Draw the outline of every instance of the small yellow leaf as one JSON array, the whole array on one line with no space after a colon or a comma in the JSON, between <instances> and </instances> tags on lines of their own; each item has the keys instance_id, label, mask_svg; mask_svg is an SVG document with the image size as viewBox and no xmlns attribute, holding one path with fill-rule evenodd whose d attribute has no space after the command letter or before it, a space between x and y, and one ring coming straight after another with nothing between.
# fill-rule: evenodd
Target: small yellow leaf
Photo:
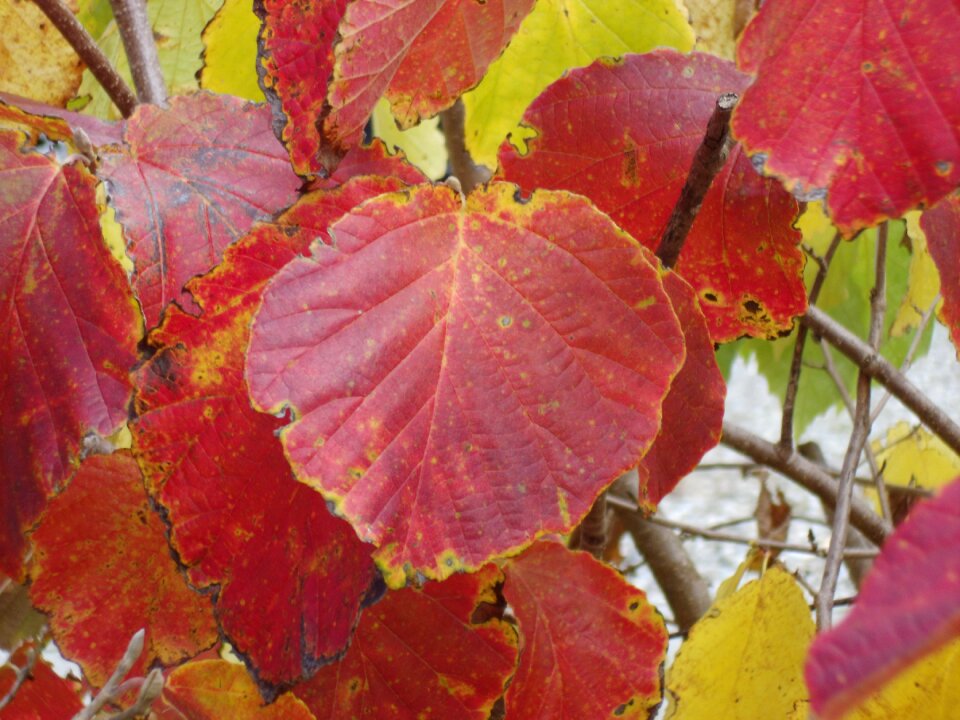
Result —
<instances>
[{"instance_id":1,"label":"small yellow leaf","mask_svg":"<svg viewBox=\"0 0 960 720\"><path fill-rule=\"evenodd\" d=\"M923 315L929 308L940 291L940 280L938 271L927 248L926 237L919 223L921 214L918 210L906 214L907 232L911 242L911 254L908 272L908 291L902 300L889 333L895 337L905 334L917 327Z\"/></svg>"},{"instance_id":2,"label":"small yellow leaf","mask_svg":"<svg viewBox=\"0 0 960 720\"><path fill-rule=\"evenodd\" d=\"M885 442L876 441L872 444L879 465L884 466L884 478L888 485L908 486L912 484L929 489L937 489L947 484L960 474L960 458L944 442L921 427L911 427L909 423L902 421L892 427L888 432Z\"/></svg>"},{"instance_id":3,"label":"small yellow leaf","mask_svg":"<svg viewBox=\"0 0 960 720\"><path fill-rule=\"evenodd\" d=\"M715 603L701 620L695 624L668 673L666 682L669 703L666 720L756 720L760 718L806 718L807 693L803 680L803 662L815 631L807 603L795 579L783 569L772 567L758 580L749 583L735 593Z\"/></svg>"},{"instance_id":4,"label":"small yellow leaf","mask_svg":"<svg viewBox=\"0 0 960 720\"><path fill-rule=\"evenodd\" d=\"M219 93L234 95L257 102L264 102L264 96L259 84L256 70L257 38L262 23L253 11L250 0L225 0L223 5L203 31L204 63L200 76L200 87Z\"/></svg>"},{"instance_id":5,"label":"small yellow leaf","mask_svg":"<svg viewBox=\"0 0 960 720\"><path fill-rule=\"evenodd\" d=\"M373 134L382 139L389 149L399 148L410 162L417 167L428 177L433 180L438 180L446 174L448 156L443 135L439 128L439 117L434 117L406 130L401 130L397 127L390 109L389 101L381 97L372 114Z\"/></svg>"}]
</instances>

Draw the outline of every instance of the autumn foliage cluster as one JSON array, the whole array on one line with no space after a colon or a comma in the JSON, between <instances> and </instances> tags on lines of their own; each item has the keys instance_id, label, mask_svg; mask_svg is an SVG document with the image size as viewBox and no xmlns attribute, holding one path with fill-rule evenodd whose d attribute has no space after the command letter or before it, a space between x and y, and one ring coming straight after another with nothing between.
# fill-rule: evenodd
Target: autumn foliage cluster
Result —
<instances>
[{"instance_id":1,"label":"autumn foliage cluster","mask_svg":"<svg viewBox=\"0 0 960 720\"><path fill-rule=\"evenodd\" d=\"M36 5L2 0L3 47L17 60L0 70L0 570L48 620L43 634L83 669L82 681L60 679L36 654L41 636L23 643L0 674L3 718L69 718L106 685L136 630L145 628L144 649L103 713L132 705L151 668L164 684L149 710L156 718L644 718L669 695L668 717L898 717L857 706L919 660L960 672L960 560L960 485L916 507L886 545L846 622L816 638L809 607L793 575L771 562L759 579L723 591L663 679L668 635L661 613L612 568L566 542L610 485L629 471L638 512L649 513L720 439L725 387L714 348L747 336L768 341L788 334L808 307L801 210L819 200L820 224L858 244L867 230L922 208L913 237L923 236L942 283L941 319L960 342L960 96L960 7L948 0L767 0L744 28L743 3L660 0L269 0L148 4L169 99L119 111ZM738 93L726 162L709 187L675 265L665 268L656 253L722 93ZM439 113L449 136L454 108L462 113L465 150L494 176L464 193L447 175L446 150L429 141ZM130 77L107 2L83 0L72 10L109 57ZM938 700L945 719L960 688L945 681ZM718 657L742 671L717 675Z\"/></svg>"}]
</instances>

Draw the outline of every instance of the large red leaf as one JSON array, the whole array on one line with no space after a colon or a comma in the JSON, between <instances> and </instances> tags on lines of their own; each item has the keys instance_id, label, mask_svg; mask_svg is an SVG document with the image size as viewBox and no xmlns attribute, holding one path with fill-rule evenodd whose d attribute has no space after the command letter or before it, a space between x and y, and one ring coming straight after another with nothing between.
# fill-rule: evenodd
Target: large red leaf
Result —
<instances>
[{"instance_id":1,"label":"large red leaf","mask_svg":"<svg viewBox=\"0 0 960 720\"><path fill-rule=\"evenodd\" d=\"M267 279L327 230L328 223L368 197L403 186L398 179L361 177L335 190L310 193L274 223L261 225L225 253L223 265L188 286L203 313L196 317L172 308L149 340L161 349L138 374L137 419L133 425L136 453L147 475L149 486L165 509L173 543L195 586L219 588L214 605L223 633L254 670L266 694L308 676L344 651L365 597L377 589L378 575L369 557L370 548L359 541L349 524L331 516L321 495L294 480L275 432L284 422L250 409L243 377L243 363L251 319Z\"/></svg>"},{"instance_id":2,"label":"large red leaf","mask_svg":"<svg viewBox=\"0 0 960 720\"><path fill-rule=\"evenodd\" d=\"M111 257L102 240L95 197L95 180L81 164L59 165L54 159L24 149L31 145L20 131L3 129L12 124L33 133L43 132L52 138L70 138L69 129L59 120L36 118L0 104L0 188L0 366L0 566L0 570L16 578L22 577L23 533L42 511L47 497L59 490L72 472L86 434L112 435L125 421L130 391L128 372L135 361L135 346L142 332L140 316L122 269Z\"/></svg>"},{"instance_id":3,"label":"large red leaf","mask_svg":"<svg viewBox=\"0 0 960 720\"><path fill-rule=\"evenodd\" d=\"M757 76L734 115L733 130L755 160L763 161L764 171L783 179L789 188L805 199L824 198L834 224L849 234L922 204L932 204L960 185L960 98L955 81L960 72L960 7L952 0L861 0L839 3L828 0L773 0L766 2L742 36L738 49L738 65Z\"/></svg>"},{"instance_id":4,"label":"large red leaf","mask_svg":"<svg viewBox=\"0 0 960 720\"><path fill-rule=\"evenodd\" d=\"M150 710L162 720L314 720L314 716L300 700L291 694L282 695L272 704L264 705L256 686L242 666L221 660L202 660L188 663L172 671L166 679L162 694Z\"/></svg>"},{"instance_id":5,"label":"large red leaf","mask_svg":"<svg viewBox=\"0 0 960 720\"><path fill-rule=\"evenodd\" d=\"M522 155L508 142L500 150L501 175L529 190L540 187L567 189L587 196L639 241L655 251L678 198L719 93L743 90L749 80L724 59L702 54L684 55L670 49L616 60L603 59L586 68L574 70L548 88L527 110L523 122L537 133ZM804 311L807 301L801 275L804 260L798 246L800 234L791 228L798 204L776 182L759 177L737 147L708 192L683 248L676 270L697 292L714 341L725 342L743 335L774 336L791 327L792 318Z\"/></svg>"},{"instance_id":6,"label":"large red leaf","mask_svg":"<svg viewBox=\"0 0 960 720\"><path fill-rule=\"evenodd\" d=\"M95 686L102 686L110 676L135 631L146 628L146 649L135 667L140 675L151 663L172 664L193 656L216 641L216 629L208 601L188 588L170 555L161 520L151 508L137 464L126 451L87 458L64 492L52 500L33 535L30 595L37 607L50 615L50 626L62 654L82 665L85 677Z\"/></svg>"},{"instance_id":7,"label":"large red leaf","mask_svg":"<svg viewBox=\"0 0 960 720\"><path fill-rule=\"evenodd\" d=\"M690 286L674 272L664 276L664 285L683 328L686 348L686 357L683 367L673 381L662 407L661 429L655 441L638 466L640 504L650 511L695 467L706 452L717 445L720 438L726 392L725 382L716 362L714 346L694 292Z\"/></svg>"},{"instance_id":8,"label":"large red leaf","mask_svg":"<svg viewBox=\"0 0 960 720\"><path fill-rule=\"evenodd\" d=\"M189 296L181 289L192 276L204 273L219 262L223 249L245 233L257 218L271 215L293 202L300 180L290 169L288 157L271 133L268 109L231 96L202 93L172 98L168 109L142 104L125 125L122 146L102 148L101 176L107 183L118 218L123 226L135 266L134 285L149 326L156 325L164 307L173 299L189 306Z\"/></svg>"},{"instance_id":9,"label":"large red leaf","mask_svg":"<svg viewBox=\"0 0 960 720\"><path fill-rule=\"evenodd\" d=\"M920 223L926 237L928 249L936 265L940 277L943 302L941 317L949 328L951 337L956 348L960 351L960 197L954 194L947 197L922 214Z\"/></svg>"},{"instance_id":10,"label":"large red leaf","mask_svg":"<svg viewBox=\"0 0 960 720\"><path fill-rule=\"evenodd\" d=\"M495 566L488 566L476 573L455 575L442 583L427 583L422 590L409 588L389 593L383 601L365 611L346 656L338 664L325 667L312 680L294 689L318 718L354 718L424 720L487 720L494 702L503 695L505 685L514 670L517 651L515 633L508 624L495 618L479 625L470 620L479 604L496 601L492 586L503 578Z\"/></svg>"},{"instance_id":11,"label":"large red leaf","mask_svg":"<svg viewBox=\"0 0 960 720\"><path fill-rule=\"evenodd\" d=\"M3 720L62 720L81 710L83 706L78 690L79 684L58 676L50 666L41 656L35 659L30 674L16 692L11 702L2 709ZM0 698L5 697L12 687L16 679L16 672L10 664L0 668ZM28 664L27 651L29 646L21 646L8 660L18 668L23 668ZM40 653L39 648L33 648L36 653Z\"/></svg>"},{"instance_id":12,"label":"large red leaf","mask_svg":"<svg viewBox=\"0 0 960 720\"><path fill-rule=\"evenodd\" d=\"M641 591L627 584L616 571L583 552L573 552L554 542L539 542L505 565L504 595L517 619L521 638L520 663L506 696L507 717L528 720L578 720L583 718L630 717L646 718L662 698L660 675L666 652L667 635L663 620Z\"/></svg>"},{"instance_id":13,"label":"large red leaf","mask_svg":"<svg viewBox=\"0 0 960 720\"><path fill-rule=\"evenodd\" d=\"M464 200L444 186L423 186L370 201L332 226L333 247L316 246L313 258L296 258L272 280L254 324L247 364L247 380L257 406L274 414L289 406L294 419L281 436L298 479L318 488L366 539L380 546L375 556L392 587L416 577L443 578L458 570L478 568L493 556L517 551L543 533L570 530L590 507L597 494L621 472L635 464L657 434L661 401L684 356L681 332L650 255L584 199L564 193L538 193L523 202L512 184L487 185Z\"/></svg>"},{"instance_id":14,"label":"large red leaf","mask_svg":"<svg viewBox=\"0 0 960 720\"><path fill-rule=\"evenodd\" d=\"M263 22L258 42L258 70L261 86L273 112L274 132L286 147L296 172L304 176L322 173L323 167L319 160L321 137L317 122L323 115L329 81L332 75L334 62L333 47L337 29L346 7L348 0L316 0L292 2L288 0L254 0L254 10Z\"/></svg>"},{"instance_id":15,"label":"large red leaf","mask_svg":"<svg viewBox=\"0 0 960 720\"><path fill-rule=\"evenodd\" d=\"M948 486L935 498L919 504L888 539L861 589L858 599L851 612L838 627L817 637L809 653L805 674L814 710L824 720L841 717L844 713L917 658L960 636L960 511L960 483L959 479Z\"/></svg>"},{"instance_id":16,"label":"large red leaf","mask_svg":"<svg viewBox=\"0 0 960 720\"><path fill-rule=\"evenodd\" d=\"M330 110L324 121L324 132L340 155L359 141L375 104L382 94L387 97L400 127L410 127L448 107L465 91L479 83L490 63L498 57L534 4L533 0L395 0L386 3L379 0L354 0L349 3L339 28L340 40L335 49L336 60L333 80L328 93Z\"/></svg>"}]
</instances>

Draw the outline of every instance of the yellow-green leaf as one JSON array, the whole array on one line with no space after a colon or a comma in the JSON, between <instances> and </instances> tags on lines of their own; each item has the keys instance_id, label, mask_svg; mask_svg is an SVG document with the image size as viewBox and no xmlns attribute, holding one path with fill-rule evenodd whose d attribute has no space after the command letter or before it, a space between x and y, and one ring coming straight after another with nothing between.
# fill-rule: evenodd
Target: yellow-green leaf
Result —
<instances>
[{"instance_id":1,"label":"yellow-green leaf","mask_svg":"<svg viewBox=\"0 0 960 720\"><path fill-rule=\"evenodd\" d=\"M258 102L264 102L264 94L259 86L256 68L257 38L261 24L254 12L250 0L225 0L223 5L203 31L204 63L200 77L200 87L216 92L234 95Z\"/></svg>"},{"instance_id":2,"label":"yellow-green leaf","mask_svg":"<svg viewBox=\"0 0 960 720\"><path fill-rule=\"evenodd\" d=\"M539 0L501 57L493 63L479 86L463 96L466 109L466 138L468 148L476 162L495 167L498 148L508 134L513 133L513 142L518 143L517 131L524 111L537 95L569 69L587 65L599 57L646 52L657 46L668 46L687 52L693 47L694 33L674 0Z\"/></svg>"},{"instance_id":3,"label":"yellow-green leaf","mask_svg":"<svg viewBox=\"0 0 960 720\"><path fill-rule=\"evenodd\" d=\"M203 48L201 33L220 5L219 0L150 0L147 5L148 14L157 42L159 60L168 91L171 95L187 93L198 88L196 76L202 65L201 55ZM107 119L118 119L120 114L89 70L85 72L78 92L79 100L76 106L90 98L82 108L84 112ZM115 21L110 20L94 37L103 52L132 88L131 74ZM98 5L108 0L98 0L89 5L83 17L102 17Z\"/></svg>"},{"instance_id":4,"label":"yellow-green leaf","mask_svg":"<svg viewBox=\"0 0 960 720\"><path fill-rule=\"evenodd\" d=\"M940 279L938 271L927 248L926 237L920 225L920 211L912 211L903 216L907 224L907 234L911 242L911 257L908 272L908 283L907 294L903 297L890 332L894 337L906 334L918 326L924 313L930 308L940 291Z\"/></svg>"},{"instance_id":5,"label":"yellow-green leaf","mask_svg":"<svg viewBox=\"0 0 960 720\"><path fill-rule=\"evenodd\" d=\"M437 180L446 174L448 156L443 135L439 128L439 117L434 117L406 130L399 130L390 109L389 101L381 97L372 114L373 134L381 138L389 149L399 148L410 162L417 167L430 179Z\"/></svg>"},{"instance_id":6,"label":"yellow-green leaf","mask_svg":"<svg viewBox=\"0 0 960 720\"><path fill-rule=\"evenodd\" d=\"M888 485L908 486L912 484L929 489L937 489L946 485L960 474L960 458L944 442L921 427L912 427L909 423L901 421L892 427L888 432L885 442L875 442L872 447L877 454L877 463L884 468L884 479Z\"/></svg>"},{"instance_id":7,"label":"yellow-green leaf","mask_svg":"<svg viewBox=\"0 0 960 720\"><path fill-rule=\"evenodd\" d=\"M695 624L667 675L668 720L755 720L759 718L806 718L807 694L803 679L803 662L815 630L806 601L795 579L784 570L773 566L758 580L749 583L735 593L717 601L702 619Z\"/></svg>"}]
</instances>

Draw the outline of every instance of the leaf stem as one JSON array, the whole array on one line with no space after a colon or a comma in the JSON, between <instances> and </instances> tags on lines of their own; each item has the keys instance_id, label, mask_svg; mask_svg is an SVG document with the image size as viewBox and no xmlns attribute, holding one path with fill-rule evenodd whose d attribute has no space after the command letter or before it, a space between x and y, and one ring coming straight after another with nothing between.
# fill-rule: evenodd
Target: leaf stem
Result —
<instances>
[{"instance_id":1,"label":"leaf stem","mask_svg":"<svg viewBox=\"0 0 960 720\"><path fill-rule=\"evenodd\" d=\"M686 239L703 201L715 177L725 164L729 153L729 123L732 112L740 98L734 93L725 93L718 98L702 141L695 155L683 189L668 221L656 253L664 267L671 268L676 264Z\"/></svg>"},{"instance_id":2,"label":"leaf stem","mask_svg":"<svg viewBox=\"0 0 960 720\"><path fill-rule=\"evenodd\" d=\"M440 113L441 127L443 132L451 169L451 174L459 180L463 192L466 196L478 185L490 180L491 172L484 166L476 164L466 146L465 135L465 109L462 99L458 99L454 105Z\"/></svg>"},{"instance_id":3,"label":"leaf stem","mask_svg":"<svg viewBox=\"0 0 960 720\"><path fill-rule=\"evenodd\" d=\"M36 4L50 20L83 61L125 118L130 116L137 104L137 100L130 88L109 61L91 36L66 5L60 0L33 0Z\"/></svg>"},{"instance_id":4,"label":"leaf stem","mask_svg":"<svg viewBox=\"0 0 960 720\"><path fill-rule=\"evenodd\" d=\"M159 62L157 49L144 0L109 0L113 11L128 60L139 101L162 106L167 102L167 92Z\"/></svg>"}]
</instances>

